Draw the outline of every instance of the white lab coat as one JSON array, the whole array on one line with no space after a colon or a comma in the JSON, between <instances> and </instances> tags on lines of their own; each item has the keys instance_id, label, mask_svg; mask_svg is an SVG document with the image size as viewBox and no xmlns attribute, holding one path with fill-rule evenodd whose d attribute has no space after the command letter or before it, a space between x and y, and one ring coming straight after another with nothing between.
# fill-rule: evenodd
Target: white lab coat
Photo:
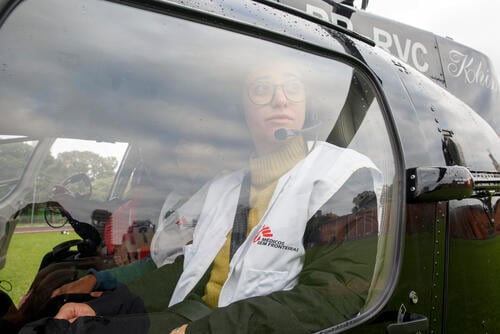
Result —
<instances>
[{"instance_id":1,"label":"white lab coat","mask_svg":"<svg viewBox=\"0 0 500 334\"><path fill-rule=\"evenodd\" d=\"M279 179L267 209L260 221L231 259L228 277L221 290L218 306L222 307L246 298L265 295L275 291L292 289L297 283L298 275L302 269L305 251L302 242L307 222L340 188L354 172L362 168L367 168L371 171L376 195L380 199L381 185L381 173L368 157L349 149L345 149L323 142L317 142L311 152L288 172ZM205 273L226 241L232 228L244 172L239 171L215 180L210 186L193 237L193 243L184 247L184 270L177 284L169 305L180 303L194 287Z\"/></svg>"},{"instance_id":2,"label":"white lab coat","mask_svg":"<svg viewBox=\"0 0 500 334\"><path fill-rule=\"evenodd\" d=\"M183 246L192 240L194 229L197 223L200 212L205 200L209 184L207 183L198 191L186 201L184 197L174 192L170 193L165 200L161 210L157 227L151 243L151 256L157 267L172 263L178 256L183 254Z\"/></svg>"}]
</instances>

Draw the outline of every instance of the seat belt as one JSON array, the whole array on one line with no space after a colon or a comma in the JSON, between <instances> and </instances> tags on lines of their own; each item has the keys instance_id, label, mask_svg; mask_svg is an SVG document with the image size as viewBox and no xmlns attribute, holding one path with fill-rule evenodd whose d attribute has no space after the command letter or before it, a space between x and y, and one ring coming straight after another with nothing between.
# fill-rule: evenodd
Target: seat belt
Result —
<instances>
[{"instance_id":1,"label":"seat belt","mask_svg":"<svg viewBox=\"0 0 500 334\"><path fill-rule=\"evenodd\" d=\"M246 173L242 181L238 203L234 219L232 231L231 235L230 252L230 261L233 256L241 245L245 240L247 235L248 219L250 202L249 204L250 196L250 174Z\"/></svg>"}]
</instances>

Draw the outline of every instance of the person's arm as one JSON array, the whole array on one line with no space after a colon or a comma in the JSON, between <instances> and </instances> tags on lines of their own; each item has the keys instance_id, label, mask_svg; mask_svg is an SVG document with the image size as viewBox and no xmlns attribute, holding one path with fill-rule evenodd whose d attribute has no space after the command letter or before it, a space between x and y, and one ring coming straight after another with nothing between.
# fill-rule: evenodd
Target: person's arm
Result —
<instances>
[{"instance_id":1,"label":"person's arm","mask_svg":"<svg viewBox=\"0 0 500 334\"><path fill-rule=\"evenodd\" d=\"M87 303L94 309L97 315L104 315L123 314L128 312L128 310L135 310L134 313L158 312L166 309L171 296L174 290L183 268L183 257L179 256L172 264L168 264L153 270L147 274L142 276L137 280L129 282L125 284L120 284L114 291L106 292L102 296Z\"/></svg>"},{"instance_id":2,"label":"person's arm","mask_svg":"<svg viewBox=\"0 0 500 334\"><path fill-rule=\"evenodd\" d=\"M67 320L72 323L78 318L84 316L114 316L124 314L146 313L146 310L140 298L130 292L125 285L121 285L120 287L113 291L103 293L101 297L84 303L67 303L62 306L54 318Z\"/></svg>"},{"instance_id":3,"label":"person's arm","mask_svg":"<svg viewBox=\"0 0 500 334\"><path fill-rule=\"evenodd\" d=\"M107 291L116 289L121 284L125 284L145 276L156 269L156 266L152 260L148 257L140 261L135 262L126 266L115 267L107 270L97 271L92 269L87 272L89 273L76 281L68 283L56 289L52 293L51 298L63 294L85 293L89 293L93 291Z\"/></svg>"},{"instance_id":4,"label":"person's arm","mask_svg":"<svg viewBox=\"0 0 500 334\"><path fill-rule=\"evenodd\" d=\"M96 277L96 282L94 290L100 291L104 291L116 289L119 284L125 284L140 279L158 268L149 256L143 259L124 266L120 266L100 271L91 270L88 272Z\"/></svg>"}]
</instances>

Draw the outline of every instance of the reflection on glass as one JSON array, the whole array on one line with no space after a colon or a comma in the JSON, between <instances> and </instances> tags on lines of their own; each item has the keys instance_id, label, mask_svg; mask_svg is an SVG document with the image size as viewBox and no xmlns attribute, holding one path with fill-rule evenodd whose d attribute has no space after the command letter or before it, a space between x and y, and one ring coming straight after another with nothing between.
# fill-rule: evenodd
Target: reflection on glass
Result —
<instances>
[{"instance_id":1,"label":"reflection on glass","mask_svg":"<svg viewBox=\"0 0 500 334\"><path fill-rule=\"evenodd\" d=\"M0 136L0 199L1 199L8 195L16 186L19 182L37 143L36 141L31 141L23 140L21 136Z\"/></svg>"},{"instance_id":2,"label":"reflection on glass","mask_svg":"<svg viewBox=\"0 0 500 334\"><path fill-rule=\"evenodd\" d=\"M380 234L391 232L390 191L395 172L389 135L372 87L360 71L336 60L319 57L235 33L108 3L90 1L84 12L76 1L29 1L21 5L0 34L0 44L15 36L16 43L0 52L9 70L0 73L0 110L14 110L0 126L0 132L35 136L43 144L30 167L36 172L26 175L26 191L14 200L22 199L18 211L38 210L51 221L68 221L82 239L77 256L68 249L46 258L37 277L36 293L27 298L20 311L37 310L22 320L27 323L48 307L36 301L48 300L53 290L94 268L116 274L113 286L98 285L98 289L115 289L117 284L140 280L128 286L148 304L159 290L141 281L158 268L164 269L173 285L170 292L155 309L164 309L185 299L192 289L209 313L226 312L247 330L274 325L245 311L249 297L266 313L270 302L280 304L289 310L280 315L287 322L314 331L333 326L357 315L370 299L376 302L381 290L373 291L373 285L387 284L382 275L392 268L378 269ZM62 261L78 263L78 272L65 277L53 264ZM138 266L146 276L120 277L119 270L124 265ZM52 15L51 6L56 5L66 12L65 20L39 20ZM25 71L26 64L43 70L35 76ZM52 36L38 45L32 34ZM79 261L82 253L92 257L92 261ZM61 279L57 282L47 279L57 273ZM151 327L164 324L151 318ZM170 322L164 329L183 324ZM142 322L134 330L144 330ZM169 268L184 268L182 273Z\"/></svg>"}]
</instances>

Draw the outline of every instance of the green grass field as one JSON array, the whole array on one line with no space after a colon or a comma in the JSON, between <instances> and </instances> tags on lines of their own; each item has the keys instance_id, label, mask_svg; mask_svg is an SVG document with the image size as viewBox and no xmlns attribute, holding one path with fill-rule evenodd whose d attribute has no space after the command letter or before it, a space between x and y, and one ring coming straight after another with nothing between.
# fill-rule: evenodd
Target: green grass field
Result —
<instances>
[{"instance_id":1,"label":"green grass field","mask_svg":"<svg viewBox=\"0 0 500 334\"><path fill-rule=\"evenodd\" d=\"M67 235L61 234L59 230L54 232L32 233L14 234L11 241L7 255L7 261L5 267L0 270L0 281L9 281L12 285L12 291L7 291L16 305L22 296L26 293L36 274L43 256L56 245L67 240L79 238L74 232ZM3 288L9 284L2 283Z\"/></svg>"}]
</instances>

